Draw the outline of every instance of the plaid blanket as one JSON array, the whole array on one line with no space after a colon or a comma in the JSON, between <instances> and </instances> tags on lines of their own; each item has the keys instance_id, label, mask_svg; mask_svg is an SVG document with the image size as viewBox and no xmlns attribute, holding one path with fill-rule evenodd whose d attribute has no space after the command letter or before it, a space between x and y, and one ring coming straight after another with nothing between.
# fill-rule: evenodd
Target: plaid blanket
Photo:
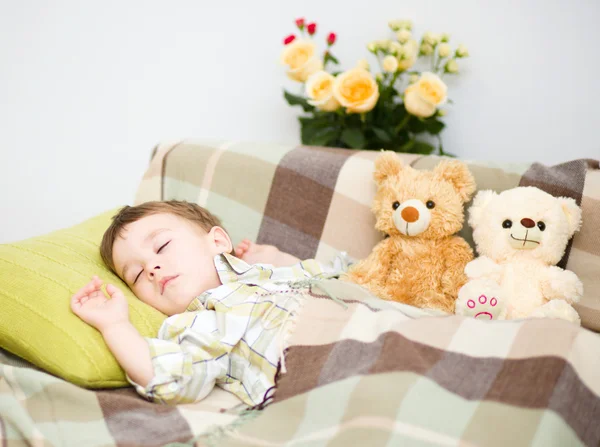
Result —
<instances>
[{"instance_id":1,"label":"plaid blanket","mask_svg":"<svg viewBox=\"0 0 600 447\"><path fill-rule=\"evenodd\" d=\"M347 304L347 310L318 290L313 290L314 299L304 305L286 356L287 373L278 378L274 402L257 418L228 434L219 444L225 446L323 445L480 446L598 446L600 441L600 336L561 320L532 320L487 322L455 316L439 316L401 304L381 301L351 285L329 281L327 291Z\"/></svg>"},{"instance_id":2,"label":"plaid blanket","mask_svg":"<svg viewBox=\"0 0 600 447\"><path fill-rule=\"evenodd\" d=\"M356 445L544 446L599 446L600 429L600 335L560 320L532 320L487 322L418 309L403 304L380 300L356 285L329 280L313 286L298 315L286 354L286 374L279 373L274 397L263 411L242 412L244 406L232 395L218 388L200 403L172 407L145 402L131 389L88 391L45 373L13 364L10 359L0 359L0 442L7 447L26 445L106 447L157 446L178 442L205 446Z\"/></svg>"},{"instance_id":3,"label":"plaid blanket","mask_svg":"<svg viewBox=\"0 0 600 447\"><path fill-rule=\"evenodd\" d=\"M0 446L7 447L30 445L37 447L109 447L160 446L175 442L185 442L219 426L232 424L237 420L244 406L234 395L218 388L214 389L207 399L195 404L172 406L154 404L144 400L131 388L104 390L87 390L36 369L20 360L0 352Z\"/></svg>"}]
</instances>

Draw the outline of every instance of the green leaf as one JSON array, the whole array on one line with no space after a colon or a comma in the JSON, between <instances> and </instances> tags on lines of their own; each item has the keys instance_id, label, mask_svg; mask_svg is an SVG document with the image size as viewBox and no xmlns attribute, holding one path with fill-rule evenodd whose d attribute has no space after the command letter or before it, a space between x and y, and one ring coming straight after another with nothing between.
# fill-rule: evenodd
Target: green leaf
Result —
<instances>
[{"instance_id":1,"label":"green leaf","mask_svg":"<svg viewBox=\"0 0 600 447\"><path fill-rule=\"evenodd\" d=\"M325 146L333 145L339 137L340 130L334 123L327 119L318 119L307 117L298 117L301 125L301 140L304 145Z\"/></svg>"},{"instance_id":2,"label":"green leaf","mask_svg":"<svg viewBox=\"0 0 600 447\"><path fill-rule=\"evenodd\" d=\"M415 153L427 155L431 154L435 149L436 148L432 145L424 142L416 141L415 140L414 144L411 149L411 153Z\"/></svg>"},{"instance_id":3,"label":"green leaf","mask_svg":"<svg viewBox=\"0 0 600 447\"><path fill-rule=\"evenodd\" d=\"M388 133L384 130L380 128L374 127L372 129L376 137L380 140L384 142L388 142L392 141L392 139Z\"/></svg>"},{"instance_id":4,"label":"green leaf","mask_svg":"<svg viewBox=\"0 0 600 447\"><path fill-rule=\"evenodd\" d=\"M415 117L415 118L410 120L408 124L408 126L409 130L413 133L421 133L425 131L426 130L426 126L423 120Z\"/></svg>"},{"instance_id":5,"label":"green leaf","mask_svg":"<svg viewBox=\"0 0 600 447\"><path fill-rule=\"evenodd\" d=\"M294 95L284 90L284 96L288 103L288 104L293 106L296 105L300 105L306 113L307 112L311 111L315 108L314 107L308 103L306 99L300 96Z\"/></svg>"},{"instance_id":6,"label":"green leaf","mask_svg":"<svg viewBox=\"0 0 600 447\"><path fill-rule=\"evenodd\" d=\"M325 55L325 64L329 61L337 65L339 65L339 62L337 58L330 53L328 51Z\"/></svg>"},{"instance_id":7,"label":"green leaf","mask_svg":"<svg viewBox=\"0 0 600 447\"><path fill-rule=\"evenodd\" d=\"M412 147L415 145L416 141L411 139L411 140L408 141L403 145L399 148L398 152L404 152L411 153L412 151Z\"/></svg>"},{"instance_id":8,"label":"green leaf","mask_svg":"<svg viewBox=\"0 0 600 447\"><path fill-rule=\"evenodd\" d=\"M445 127L445 123L442 122L436 119L431 119L426 121L425 122L425 128L428 133L435 135L439 134L443 129Z\"/></svg>"},{"instance_id":9,"label":"green leaf","mask_svg":"<svg viewBox=\"0 0 600 447\"><path fill-rule=\"evenodd\" d=\"M365 145L366 141L363 133L360 129L356 128L347 128L343 130L341 136L341 140L349 146L354 149L362 149Z\"/></svg>"}]
</instances>

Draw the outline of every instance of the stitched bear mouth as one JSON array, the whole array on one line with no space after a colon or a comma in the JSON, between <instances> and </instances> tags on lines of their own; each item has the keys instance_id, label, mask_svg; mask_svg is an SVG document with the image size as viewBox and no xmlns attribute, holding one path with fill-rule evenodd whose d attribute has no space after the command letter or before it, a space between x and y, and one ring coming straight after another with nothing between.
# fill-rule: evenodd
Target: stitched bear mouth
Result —
<instances>
[{"instance_id":1,"label":"stitched bear mouth","mask_svg":"<svg viewBox=\"0 0 600 447\"><path fill-rule=\"evenodd\" d=\"M539 245L540 243L541 242L533 239L528 239L527 236L527 232L524 239L517 238L512 235L512 232L510 235L512 239L518 241L523 242L523 248L527 242L529 242L534 243Z\"/></svg>"}]
</instances>

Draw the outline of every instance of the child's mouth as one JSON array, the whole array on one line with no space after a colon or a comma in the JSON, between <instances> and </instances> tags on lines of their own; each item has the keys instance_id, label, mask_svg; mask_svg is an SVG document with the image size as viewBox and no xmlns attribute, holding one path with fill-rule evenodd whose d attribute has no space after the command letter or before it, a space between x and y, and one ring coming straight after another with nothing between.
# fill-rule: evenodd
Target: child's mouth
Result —
<instances>
[{"instance_id":1,"label":"child's mouth","mask_svg":"<svg viewBox=\"0 0 600 447\"><path fill-rule=\"evenodd\" d=\"M163 278L160 282L161 292L161 296L164 292L165 288L169 282L170 283L173 280L177 278L180 275L173 275L175 276L170 276Z\"/></svg>"}]
</instances>

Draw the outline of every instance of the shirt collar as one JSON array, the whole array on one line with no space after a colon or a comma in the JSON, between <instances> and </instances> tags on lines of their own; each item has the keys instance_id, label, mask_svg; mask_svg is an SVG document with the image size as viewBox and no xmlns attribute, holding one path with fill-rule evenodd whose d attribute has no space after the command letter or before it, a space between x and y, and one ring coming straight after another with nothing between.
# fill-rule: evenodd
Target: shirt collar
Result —
<instances>
[{"instance_id":1,"label":"shirt collar","mask_svg":"<svg viewBox=\"0 0 600 447\"><path fill-rule=\"evenodd\" d=\"M241 276L249 272L253 269L253 266L248 264L244 261L234 256L227 253L223 253L215 256L213 260L219 279L222 285L238 282ZM189 311L195 311L203 309L207 298L210 294L210 290L204 292L192 301L186 310Z\"/></svg>"}]
</instances>

